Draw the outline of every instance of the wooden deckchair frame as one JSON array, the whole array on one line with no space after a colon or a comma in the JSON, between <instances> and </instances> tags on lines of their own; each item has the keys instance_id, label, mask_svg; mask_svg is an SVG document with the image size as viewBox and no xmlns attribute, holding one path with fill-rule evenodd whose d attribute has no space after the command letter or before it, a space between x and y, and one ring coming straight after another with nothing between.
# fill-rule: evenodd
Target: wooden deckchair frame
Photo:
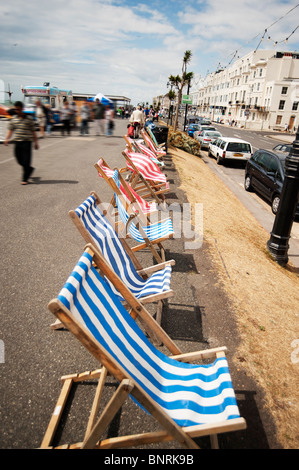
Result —
<instances>
[{"instance_id":1,"label":"wooden deckchair frame","mask_svg":"<svg viewBox=\"0 0 299 470\"><path fill-rule=\"evenodd\" d=\"M56 298L49 303L48 308L102 365L101 369L81 374L75 374L62 377L63 386L49 424L41 444L41 448L50 448L57 429L73 383L91 379L99 379L83 442L78 442L72 445L60 446L58 448L118 448L136 446L157 442L176 440L185 448L199 448L192 438L207 435L212 436L212 443L216 443L216 434L224 432L229 432L246 428L246 421L242 418L238 418L211 425L197 425L184 428L177 425L141 387L84 327L79 324L69 310ZM101 436L124 402L130 394L143 406L162 427L162 431L110 438L101 441ZM226 347L183 354L179 352L171 357L177 360L187 362L210 358L225 357ZM113 376L119 383L117 390L103 410L99 418L97 416L105 381L108 374ZM145 320L144 312L141 305L134 304L132 308L136 314L141 314ZM92 247L85 248L92 256L96 256ZM147 320L153 323L153 319L148 315Z\"/></svg>"},{"instance_id":2,"label":"wooden deckchair frame","mask_svg":"<svg viewBox=\"0 0 299 470\"><path fill-rule=\"evenodd\" d=\"M165 196L163 195L171 190L166 187L166 183L145 179L145 178L125 151L123 151L122 154L126 160L133 169L132 175L131 176L130 183L133 189L141 195L147 190L150 190L151 194L155 199L157 201L159 201L159 198L165 201Z\"/></svg>"},{"instance_id":3,"label":"wooden deckchair frame","mask_svg":"<svg viewBox=\"0 0 299 470\"><path fill-rule=\"evenodd\" d=\"M141 214L134 212L123 196L121 192L113 179L114 178L108 178L105 174L105 179L113 190L118 196L121 202L129 215L129 219L126 228L125 226L122 232L117 222L115 225L116 230L121 239L123 234L127 238L131 238L128 232L127 227L129 223L134 222L144 240L144 243L140 243L132 247L131 250L134 252L147 248L152 252L152 254L158 263L165 262L165 250L162 244L163 241L173 238L173 233L167 237L163 237L155 240L150 240L147 236L142 227L142 225L150 225L148 218L146 218L141 210ZM102 203L101 202L100 198L93 192L91 193L96 199L98 204ZM97 163L93 166L104 175L104 173ZM159 248L161 253L161 257L155 247L156 244ZM114 203L110 205L114 208ZM107 212L103 215L106 217Z\"/></svg>"},{"instance_id":4,"label":"wooden deckchair frame","mask_svg":"<svg viewBox=\"0 0 299 470\"><path fill-rule=\"evenodd\" d=\"M167 142L162 143L160 144L158 143L156 138L150 127L146 130L143 131L146 132L157 151L162 150L166 152L166 147Z\"/></svg>"},{"instance_id":5,"label":"wooden deckchair frame","mask_svg":"<svg viewBox=\"0 0 299 470\"><path fill-rule=\"evenodd\" d=\"M148 147L149 148L156 153L157 158L163 158L163 155L159 154L159 151L161 151L166 154L166 149L165 147L166 143L161 144L157 145L152 136L144 129L142 129L141 134L145 143ZM153 148L150 147L148 143L147 139L150 141L153 147Z\"/></svg>"},{"instance_id":6,"label":"wooden deckchair frame","mask_svg":"<svg viewBox=\"0 0 299 470\"><path fill-rule=\"evenodd\" d=\"M141 217L146 216L143 219L144 223L147 223L147 214L144 213L138 201L132 191L132 187L128 184L121 174L117 168L119 177L119 181L123 188L131 204ZM113 178L109 177L99 164L99 162L102 162L103 166L112 171L106 161L102 157L96 164L95 162L94 166L98 172L101 176L108 184L113 191L115 193L120 196L124 196L125 197L122 193L121 189L115 184ZM113 205L117 212L117 207L115 199L115 194L114 194L110 202L111 205ZM157 208L156 210L150 212L151 214L157 212ZM158 203L155 201L145 201L148 203L153 202ZM144 196L142 196L143 199L146 200ZM141 197L136 191L134 190L137 194ZM148 197L150 194L145 195ZM158 199L159 203L161 201Z\"/></svg>"},{"instance_id":7,"label":"wooden deckchair frame","mask_svg":"<svg viewBox=\"0 0 299 470\"><path fill-rule=\"evenodd\" d=\"M151 160L154 159L153 161L159 166L162 168L164 166L163 155L157 155L155 151L154 150L149 148L149 146L144 143L141 146L141 142L137 141L134 141L128 136L125 135L123 136L130 151L131 152L139 153L144 154L150 158Z\"/></svg>"},{"instance_id":8,"label":"wooden deckchair frame","mask_svg":"<svg viewBox=\"0 0 299 470\"><path fill-rule=\"evenodd\" d=\"M176 262L173 260L165 261L146 268L143 267L133 251L123 238L119 238L125 251L131 260L138 274L144 279L146 279L155 272L163 269L167 266L173 266ZM104 272L101 268L105 259L103 257L99 252L94 240L74 210L70 210L68 214L77 229L82 236L86 243L93 247L93 249L97 254L96 260L98 261L97 268ZM153 294L140 298L140 302L143 304L157 302L157 308L155 313L155 317L158 324L161 324L162 315L165 299L173 296L174 292L170 289L159 294ZM108 273L108 277L110 280L124 297L124 290L126 290L123 281L119 279L108 265L106 269ZM95 198L97 206L102 203L96 193L92 192L91 195ZM56 322L51 325L52 329L58 329L62 325ZM152 335L152 339L155 345L160 344L155 335ZM106 216L105 211L103 211L104 218Z\"/></svg>"}]
</instances>

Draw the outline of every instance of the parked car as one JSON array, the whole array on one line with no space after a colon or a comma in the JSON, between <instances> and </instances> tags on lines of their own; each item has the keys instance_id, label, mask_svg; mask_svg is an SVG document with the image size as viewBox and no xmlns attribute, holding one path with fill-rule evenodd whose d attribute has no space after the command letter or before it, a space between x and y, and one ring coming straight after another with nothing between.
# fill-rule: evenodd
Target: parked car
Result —
<instances>
[{"instance_id":1,"label":"parked car","mask_svg":"<svg viewBox=\"0 0 299 470\"><path fill-rule=\"evenodd\" d=\"M254 190L268 201L271 203L272 212L276 214L279 208L280 200L284 179L284 173L285 161L287 154L282 152L259 149L253 155L246 164L244 186L246 191L250 191ZM299 204L296 210L296 218L299 218Z\"/></svg>"},{"instance_id":2,"label":"parked car","mask_svg":"<svg viewBox=\"0 0 299 470\"><path fill-rule=\"evenodd\" d=\"M185 129L186 132L188 128L193 124L199 124L199 119L201 119L197 116L193 115L188 115L187 118L187 123Z\"/></svg>"},{"instance_id":3,"label":"parked car","mask_svg":"<svg viewBox=\"0 0 299 470\"><path fill-rule=\"evenodd\" d=\"M201 125L211 125L211 120L207 118L202 118L201 122L200 120Z\"/></svg>"},{"instance_id":4,"label":"parked car","mask_svg":"<svg viewBox=\"0 0 299 470\"><path fill-rule=\"evenodd\" d=\"M217 139L213 142L209 144L209 156L212 156L216 158L217 164L220 164L227 160L232 160L247 161L252 156L253 152L251 144L248 142L237 138L227 137L222 137Z\"/></svg>"},{"instance_id":5,"label":"parked car","mask_svg":"<svg viewBox=\"0 0 299 470\"><path fill-rule=\"evenodd\" d=\"M218 130L214 127L210 125L199 125L199 126L198 130L195 131L193 135L194 138L197 139L197 137L201 135L203 131L209 130L212 131L216 131Z\"/></svg>"},{"instance_id":6,"label":"parked car","mask_svg":"<svg viewBox=\"0 0 299 470\"><path fill-rule=\"evenodd\" d=\"M199 128L200 127L199 124L192 124L188 126L187 127L187 132L189 136L193 137L194 135L194 131L197 131Z\"/></svg>"},{"instance_id":7,"label":"parked car","mask_svg":"<svg viewBox=\"0 0 299 470\"><path fill-rule=\"evenodd\" d=\"M278 151L283 152L289 154L290 151L292 147L292 145L290 144L282 143L284 144L279 144L272 149L274 152Z\"/></svg>"},{"instance_id":8,"label":"parked car","mask_svg":"<svg viewBox=\"0 0 299 470\"><path fill-rule=\"evenodd\" d=\"M204 130L201 134L197 136L197 139L201 146L201 149L207 149L209 148L209 144L216 140L218 138L222 137L222 135L220 132L211 130Z\"/></svg>"}]
</instances>

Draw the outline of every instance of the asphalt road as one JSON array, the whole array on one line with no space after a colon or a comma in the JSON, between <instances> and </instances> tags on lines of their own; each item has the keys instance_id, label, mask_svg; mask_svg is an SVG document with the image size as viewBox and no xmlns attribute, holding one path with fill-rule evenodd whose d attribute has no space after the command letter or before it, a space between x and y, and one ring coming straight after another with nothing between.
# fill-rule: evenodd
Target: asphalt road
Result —
<instances>
[{"instance_id":1,"label":"asphalt road","mask_svg":"<svg viewBox=\"0 0 299 470\"><path fill-rule=\"evenodd\" d=\"M127 121L117 120L113 137L91 135L82 137L75 130L70 137L61 137L59 133L40 141L40 149L33 152L34 184L21 186L21 170L13 156L13 146L0 146L1 222L1 252L0 343L1 347L0 376L1 409L0 430L0 449L33 449L39 447L61 388L60 377L67 374L98 368L98 364L67 331L52 331L49 325L55 320L47 308L49 301L56 297L82 253L85 243L68 216L68 211L76 208L93 190L105 201L110 201L112 194L104 181L100 179L93 165L101 156L113 167L123 167L125 161L121 154L124 146L122 135L126 133ZM184 352L225 345L232 355L239 342L233 313L217 283L217 276L203 246L201 250L185 252L183 239L176 238L165 243L168 259L174 259L176 263L172 277L172 288L175 294L168 302L162 318L162 326ZM242 394L241 413L248 422L248 430L227 436L222 442L223 448L273 448L277 447L271 416L263 407L263 396L249 378L239 368L232 371L234 385ZM59 433L58 442L82 441L92 397L91 386L77 389L71 404L79 413L71 412ZM143 432L147 424L152 431L152 424L134 403L124 410L123 417L114 423L110 433ZM165 170L172 189L167 202L186 203L186 195L180 191L177 173L169 157ZM153 262L151 254L145 251L138 256L142 264L149 267Z\"/></svg>"},{"instance_id":2,"label":"asphalt road","mask_svg":"<svg viewBox=\"0 0 299 470\"><path fill-rule=\"evenodd\" d=\"M234 193L244 205L254 216L266 231L270 234L272 230L275 218L274 214L272 213L270 204L254 192L247 193L244 188L244 182L245 174L244 170L245 166L243 162L232 161L228 161L223 165L217 165L216 159L209 157L207 151L202 151L203 158L206 163L211 169ZM250 142L254 151L261 148L270 150L279 143L284 142L286 135L273 132L248 130L235 127L226 126L212 123L223 136L239 138ZM296 268L299 268L299 224L297 220L292 226L291 237L289 241L290 248L288 252L289 260ZM295 137L288 136L288 140L293 141Z\"/></svg>"}]
</instances>

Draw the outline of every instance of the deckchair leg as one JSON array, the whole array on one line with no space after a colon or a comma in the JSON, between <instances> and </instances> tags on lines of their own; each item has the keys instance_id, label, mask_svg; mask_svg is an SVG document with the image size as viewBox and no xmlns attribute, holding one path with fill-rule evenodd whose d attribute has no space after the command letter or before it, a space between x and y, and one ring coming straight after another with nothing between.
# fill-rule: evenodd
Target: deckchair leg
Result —
<instances>
[{"instance_id":1,"label":"deckchair leg","mask_svg":"<svg viewBox=\"0 0 299 470\"><path fill-rule=\"evenodd\" d=\"M48 427L45 434L40 448L49 448L51 445L54 437L67 401L69 394L74 383L90 379L95 379L100 378L99 383L104 375L106 379L107 373L106 368L102 367L103 368L92 371L85 372L81 374L75 374L62 377L63 385L58 399L53 413L50 420ZM97 411L94 404L94 413ZM91 412L91 417L94 415ZM94 401L95 404L96 397ZM99 401L99 398L96 400Z\"/></svg>"},{"instance_id":2,"label":"deckchair leg","mask_svg":"<svg viewBox=\"0 0 299 470\"><path fill-rule=\"evenodd\" d=\"M41 448L48 448L51 444L55 434L58 425L66 402L72 386L73 382L72 378L67 378L69 379L65 380L59 397L57 402L49 424L41 445Z\"/></svg>"},{"instance_id":3,"label":"deckchair leg","mask_svg":"<svg viewBox=\"0 0 299 470\"><path fill-rule=\"evenodd\" d=\"M99 438L103 431L107 427L114 417L134 387L134 383L128 379L123 379L115 393L106 406L101 416L96 423L88 437L86 437L82 445L82 449L89 449L94 448L99 439Z\"/></svg>"},{"instance_id":4,"label":"deckchair leg","mask_svg":"<svg viewBox=\"0 0 299 470\"><path fill-rule=\"evenodd\" d=\"M216 433L215 435L210 435L211 448L214 449L219 449L218 437Z\"/></svg>"},{"instance_id":5,"label":"deckchair leg","mask_svg":"<svg viewBox=\"0 0 299 470\"><path fill-rule=\"evenodd\" d=\"M99 408L99 404L102 393L104 387L108 372L106 368L102 367L101 371L101 375L99 379L94 399L87 427L86 429L85 438L89 435L94 425L96 416L97 413Z\"/></svg>"},{"instance_id":6,"label":"deckchair leg","mask_svg":"<svg viewBox=\"0 0 299 470\"><path fill-rule=\"evenodd\" d=\"M50 328L54 330L58 329L62 329L65 328L62 322L61 322L58 318L55 322L50 325Z\"/></svg>"},{"instance_id":7,"label":"deckchair leg","mask_svg":"<svg viewBox=\"0 0 299 470\"><path fill-rule=\"evenodd\" d=\"M156 314L156 320L159 325L161 325L162 316L163 304L164 306L163 300L159 300L158 302Z\"/></svg>"}]
</instances>

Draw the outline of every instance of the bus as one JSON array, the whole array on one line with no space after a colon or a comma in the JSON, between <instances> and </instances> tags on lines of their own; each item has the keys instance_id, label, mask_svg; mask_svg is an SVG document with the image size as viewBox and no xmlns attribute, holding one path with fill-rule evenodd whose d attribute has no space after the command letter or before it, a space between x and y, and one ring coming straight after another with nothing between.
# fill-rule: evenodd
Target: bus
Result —
<instances>
[{"instance_id":1,"label":"bus","mask_svg":"<svg viewBox=\"0 0 299 470\"><path fill-rule=\"evenodd\" d=\"M72 103L73 99L72 91L70 90L61 89L56 87L50 87L50 82L46 82L41 86L28 86L22 87L22 92L24 95L24 112L35 116L36 101L40 101L44 105L50 105L53 114L54 124L60 124L60 114L59 112L63 106L64 101L66 100L70 103Z\"/></svg>"}]
</instances>

